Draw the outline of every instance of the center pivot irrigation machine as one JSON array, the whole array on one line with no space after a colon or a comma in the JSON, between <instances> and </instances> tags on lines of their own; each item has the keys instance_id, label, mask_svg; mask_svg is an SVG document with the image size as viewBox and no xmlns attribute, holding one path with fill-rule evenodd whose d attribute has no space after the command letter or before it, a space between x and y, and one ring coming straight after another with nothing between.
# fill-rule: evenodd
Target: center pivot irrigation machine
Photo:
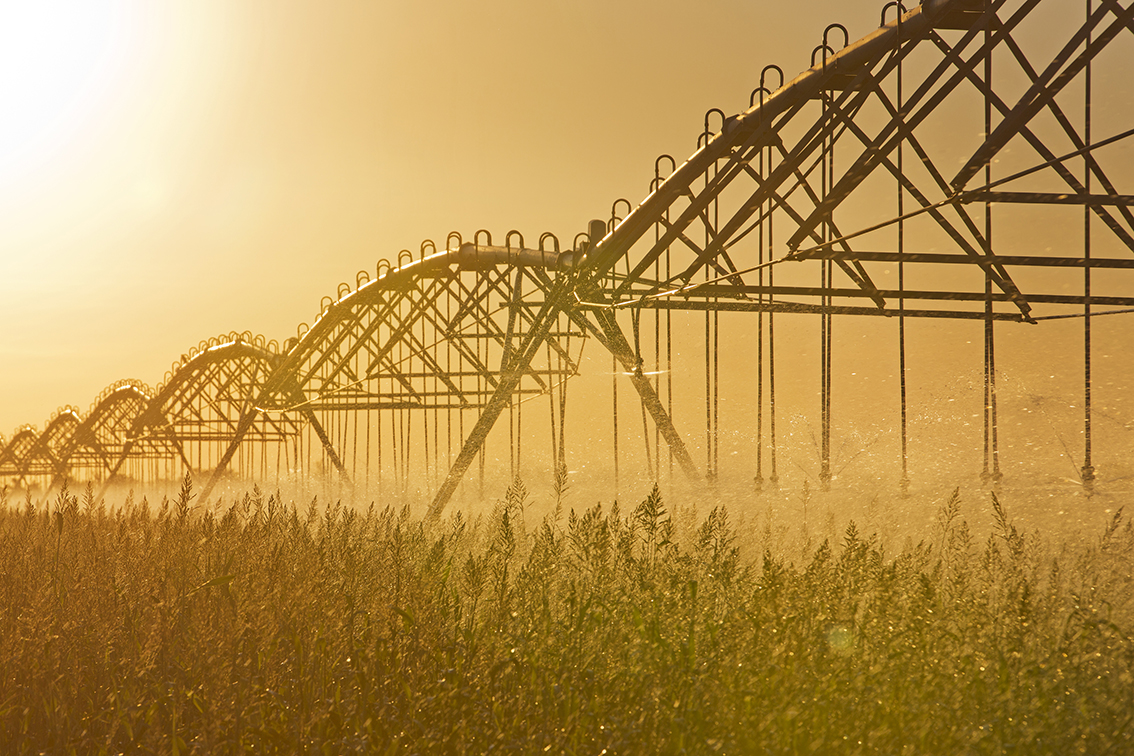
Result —
<instances>
[{"instance_id":1,"label":"center pivot irrigation machine","mask_svg":"<svg viewBox=\"0 0 1134 756\"><path fill-rule=\"evenodd\" d=\"M562 471L570 447L565 429L581 406L607 424L605 445L586 455L640 463L655 480L664 472L712 482L732 467L759 486L777 483L783 470L784 388L804 379L784 366L800 332L813 339L815 481L829 487L833 476L832 421L843 326L855 318L883 318L894 408L892 465L902 488L910 483L906 350L916 348L907 326L916 318L966 322L983 344L983 397L971 429L974 447L983 443L982 477L993 482L1001 476L996 344L1005 328L1045 328L1055 321L1078 323L1075 349L1034 355L1074 367L1081 380L1073 447L1078 480L1089 490L1095 481L1092 432L1092 323L1117 321L1134 309L1134 195L1122 193L1133 169L1134 96L1118 96L1134 61L1134 3L1111 0L930 0L910 10L893 1L881 9L881 27L854 43L840 24L828 26L805 71L790 79L773 64L762 69L743 113L708 112L694 153L682 163L662 155L642 203L614 202L609 221L594 221L568 245L546 233L534 245L513 230L498 244L487 231L422 244L325 298L319 317L282 345L243 332L213 339L182 356L157 388L125 380L105 390L85 416L70 406L59 411L41 432L25 426L0 444L0 473L24 487L73 480L178 480L187 470L211 480L321 476L366 489L418 487L437 516L459 489L489 469L515 476L525 458ZM574 392L570 415L566 394L584 364L613 364L608 398ZM745 418L745 453L723 455L722 402ZM722 360L743 364L742 388L722 396ZM582 351L591 342L610 354L603 363Z\"/></svg>"}]
</instances>

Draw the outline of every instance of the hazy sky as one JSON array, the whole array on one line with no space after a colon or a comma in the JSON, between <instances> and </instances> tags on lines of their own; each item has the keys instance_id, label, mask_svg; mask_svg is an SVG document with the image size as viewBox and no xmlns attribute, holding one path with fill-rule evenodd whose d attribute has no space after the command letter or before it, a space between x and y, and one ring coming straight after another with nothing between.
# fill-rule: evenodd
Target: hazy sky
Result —
<instances>
[{"instance_id":1,"label":"hazy sky","mask_svg":"<svg viewBox=\"0 0 1134 756\"><path fill-rule=\"evenodd\" d=\"M777 62L790 76L805 68L826 24L840 20L856 39L879 25L877 0L795 2L637 0L364 2L360 0L196 0L73 2L0 0L0 308L5 334L0 341L0 430L7 436L18 423L43 424L58 404L73 403L84 413L101 388L124 376L157 384L174 359L201 340L222 332L250 330L282 341L317 314L320 299L383 258L454 230L490 229L498 238L514 227L532 241L547 230L567 241L622 196L636 204L646 194L656 155L667 151L681 161L693 151L706 109L743 110L764 64Z\"/></svg>"}]
</instances>

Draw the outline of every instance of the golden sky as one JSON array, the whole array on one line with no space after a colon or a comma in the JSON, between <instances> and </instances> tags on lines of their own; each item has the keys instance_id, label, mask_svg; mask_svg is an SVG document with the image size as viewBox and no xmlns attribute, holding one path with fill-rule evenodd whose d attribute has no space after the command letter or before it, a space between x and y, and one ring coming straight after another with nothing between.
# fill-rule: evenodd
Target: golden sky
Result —
<instances>
[{"instance_id":1,"label":"golden sky","mask_svg":"<svg viewBox=\"0 0 1134 756\"><path fill-rule=\"evenodd\" d=\"M383 258L454 230L488 229L500 237L514 227L533 240L548 229L568 241L593 217L606 217L618 196L636 203L646 194L656 155L669 151L681 161L693 151L706 109L743 110L762 66L776 62L790 74L804 69L828 22L843 21L856 39L878 25L877 1L780 3L577 0L533 3L519 0L395 2L287 0L136 0L4 2L0 5L0 309L6 333L0 341L0 430L7 436L18 423L42 424L60 403L86 408L104 386L126 376L157 384L173 360L199 341L222 332L250 330L282 341L318 312L320 298Z\"/></svg>"}]
</instances>

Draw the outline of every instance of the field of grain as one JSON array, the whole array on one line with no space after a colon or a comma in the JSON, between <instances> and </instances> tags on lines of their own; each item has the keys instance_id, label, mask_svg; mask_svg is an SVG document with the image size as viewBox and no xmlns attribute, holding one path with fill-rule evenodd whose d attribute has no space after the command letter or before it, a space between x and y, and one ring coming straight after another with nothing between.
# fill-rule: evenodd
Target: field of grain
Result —
<instances>
[{"instance_id":1,"label":"field of grain","mask_svg":"<svg viewBox=\"0 0 1134 756\"><path fill-rule=\"evenodd\" d=\"M157 503L131 496L114 503L63 490L47 502L3 501L0 525L0 753L296 753L839 754L1134 753L1134 530L1120 510L1088 540L1061 544L1058 533L1023 532L995 496L973 500L942 491L930 537L898 544L849 524L833 539L738 521L723 508L678 510L656 489L634 506L578 506L561 487L542 518L519 481L483 515L423 522L404 510L290 502L255 489L236 500L199 503L187 478L178 496ZM987 537L972 532L965 519L980 511L995 523Z\"/></svg>"}]
</instances>

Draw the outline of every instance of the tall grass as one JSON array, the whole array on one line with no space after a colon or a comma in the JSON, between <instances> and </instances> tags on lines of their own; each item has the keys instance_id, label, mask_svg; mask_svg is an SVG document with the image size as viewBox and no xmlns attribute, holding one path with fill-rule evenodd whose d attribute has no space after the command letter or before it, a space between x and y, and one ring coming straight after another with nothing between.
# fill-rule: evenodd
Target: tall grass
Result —
<instances>
[{"instance_id":1,"label":"tall grass","mask_svg":"<svg viewBox=\"0 0 1134 756\"><path fill-rule=\"evenodd\" d=\"M528 495L518 480L489 516L424 524L404 510L287 504L257 489L225 506L199 504L187 478L178 497L155 506L130 498L115 507L63 490L48 505L5 504L0 513L0 752L5 753L817 753L1134 753L1134 531L1119 513L1088 547L1051 547L1016 529L1001 502L992 500L996 529L979 543L968 530L957 495L943 502L933 538L897 548L850 525L838 540L816 544L802 557L733 524L719 507L688 528L672 516L657 488L633 509L590 507L529 522Z\"/></svg>"}]
</instances>

